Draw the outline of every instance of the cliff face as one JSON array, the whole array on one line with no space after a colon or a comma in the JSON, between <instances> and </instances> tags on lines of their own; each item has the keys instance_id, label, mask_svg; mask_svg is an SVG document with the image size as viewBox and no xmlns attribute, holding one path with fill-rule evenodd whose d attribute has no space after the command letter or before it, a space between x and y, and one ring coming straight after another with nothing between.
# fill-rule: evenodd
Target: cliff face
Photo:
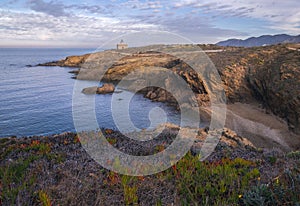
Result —
<instances>
[{"instance_id":1,"label":"cliff face","mask_svg":"<svg viewBox=\"0 0 300 206\"><path fill-rule=\"evenodd\" d=\"M289 125L292 130L299 134L300 132L300 59L300 52L284 50L283 51L277 50L272 53L264 55L264 63L256 67L251 67L248 75L249 83L255 94L258 100L262 102L266 108L270 109L275 114L287 120ZM257 59L262 58L257 55Z\"/></svg>"},{"instance_id":2,"label":"cliff face","mask_svg":"<svg viewBox=\"0 0 300 206\"><path fill-rule=\"evenodd\" d=\"M280 46L264 47L248 49L239 49L232 51L215 54L210 55L218 70L224 83L225 91L230 102L244 102L248 103L254 101L261 103L267 109L287 121L291 130L299 134L300 132L300 126L299 122L300 114L300 55L299 51L292 50L287 46Z\"/></svg>"},{"instance_id":3,"label":"cliff face","mask_svg":"<svg viewBox=\"0 0 300 206\"><path fill-rule=\"evenodd\" d=\"M293 45L279 45L277 46L251 48L226 48L221 52L208 52L207 54L215 65L221 77L226 95L229 103L239 102L246 103L260 103L269 111L286 120L289 125L290 129L296 133L300 134L300 66L300 54L298 50L292 49ZM55 66L82 67L77 79L90 79L99 80L100 74L104 76L102 80L110 82L118 82L129 73L139 71L151 75L151 67L161 67L166 68L176 73L186 81L195 94L196 100L201 105L207 105L209 101L208 94L200 77L188 64L173 56L155 52L149 52L146 47L136 49L135 53L128 55L123 55L114 51L106 51L98 53L93 66L83 64L90 55L68 57L64 60L43 64L47 66ZM170 102L174 102L174 98L162 89L151 87L142 91L147 98L157 101ZM111 57L117 55L121 58L116 62L111 62ZM134 80L142 79L140 75L136 75Z\"/></svg>"}]
</instances>

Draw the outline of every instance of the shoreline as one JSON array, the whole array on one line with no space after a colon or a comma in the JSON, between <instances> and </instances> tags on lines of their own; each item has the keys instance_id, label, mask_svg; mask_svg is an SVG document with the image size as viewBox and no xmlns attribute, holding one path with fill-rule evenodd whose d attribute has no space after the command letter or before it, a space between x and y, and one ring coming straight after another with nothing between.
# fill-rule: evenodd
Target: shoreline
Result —
<instances>
[{"instance_id":1,"label":"shoreline","mask_svg":"<svg viewBox=\"0 0 300 206\"><path fill-rule=\"evenodd\" d=\"M277 96L285 97L289 89L293 85L287 84L284 78L277 80L277 76L278 71L271 66L264 63L264 59L270 61L270 54L281 56L286 54L290 55L295 51L290 51L285 44L284 45L271 46L254 48L245 48L217 47L224 52L215 52L206 54L215 64L218 71L222 79L224 88L228 102L227 106L228 110L226 126L235 131L240 135L249 138L257 147L266 147L270 148L277 147L285 151L295 150L300 147L300 134L297 133L298 129L297 105L300 103L296 101L289 104L290 98L281 99ZM146 64L149 68L158 66L166 68L176 73L184 78L191 88L197 91L196 100L200 106L206 107L210 105L209 100L208 93L205 86L199 77L191 71L189 65L172 56L161 53L150 52L160 47L160 45L132 48L119 51L115 50L110 50L78 56L71 56L59 61L39 64L41 66L57 66L78 68L75 73L78 79L91 80L97 77L97 71L104 75L104 82L117 83L135 68L143 68ZM150 87L142 91L138 91L145 97L153 101L163 102L176 107L176 103L172 95L167 93L161 89ZM260 77L267 74L265 66L269 72L274 73L274 81L278 82L276 85L281 88L280 93L276 93L276 87L272 86L271 78L269 87L274 89L270 92L264 91L264 79ZM201 47L208 48L213 47L213 45L173 45L172 49L187 49L187 51ZM294 76L288 75L285 79L296 81L299 74L295 70ZM93 63L98 62L90 68L86 68L85 64ZM141 81L140 75L137 74L133 81ZM119 59L116 63L110 59L111 55ZM206 119L209 119L209 109L204 115ZM247 65L251 65L255 69L249 70ZM102 71L107 66L108 66L106 74ZM281 84L286 85L283 90ZM287 69L283 72L290 73ZM145 69L141 69L142 74ZM229 61L230 57L234 58ZM257 62L253 60L257 58ZM258 105L262 105L260 109ZM269 114L265 114L267 110ZM290 111L297 111L293 113Z\"/></svg>"},{"instance_id":2,"label":"shoreline","mask_svg":"<svg viewBox=\"0 0 300 206\"><path fill-rule=\"evenodd\" d=\"M299 52L290 50L288 45L283 45L249 48L217 47L225 51L219 52L207 53L207 57L213 62L222 80L224 90L229 103L250 103L261 104L267 110L287 122L289 129L295 133L300 134L299 115L300 102L295 98L299 95L294 87L300 84L300 73L295 67L298 63ZM99 75L103 75L103 81L114 83L118 82L125 76L134 70L134 68L155 67L161 67L169 69L183 78L196 94L197 101L201 105L205 105L209 104L208 92L200 77L193 73L189 65L173 56L161 53L152 52L161 47L157 46L149 46L125 49L120 51L114 50L110 50L78 56L70 56L64 59L54 62L45 63L39 65L47 66L78 67L77 79L88 80L98 79ZM173 102L174 100L171 95L167 95L161 89L149 88L146 92L145 97L155 101L166 102ZM180 49L187 52L201 47L204 50L216 47L214 45L174 45L169 48L176 50ZM288 56L288 62L283 61L283 56ZM133 80L141 80L138 74ZM142 74L145 69L140 69ZM112 61L116 58L117 62Z\"/></svg>"}]
</instances>

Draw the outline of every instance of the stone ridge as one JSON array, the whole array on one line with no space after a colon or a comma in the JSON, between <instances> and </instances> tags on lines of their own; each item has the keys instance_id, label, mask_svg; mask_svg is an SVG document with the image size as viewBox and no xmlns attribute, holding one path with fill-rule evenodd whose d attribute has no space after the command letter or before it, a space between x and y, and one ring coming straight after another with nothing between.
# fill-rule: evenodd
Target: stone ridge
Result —
<instances>
[{"instance_id":1,"label":"stone ridge","mask_svg":"<svg viewBox=\"0 0 300 206\"><path fill-rule=\"evenodd\" d=\"M218 49L218 52L208 52L207 54L215 65L221 77L226 95L228 103L242 102L243 103L259 103L268 111L284 119L288 124L290 129L295 133L300 134L300 63L300 55L299 51L293 48L293 44L248 48L221 47L209 45L197 45L206 50ZM166 68L180 75L188 84L195 94L198 104L203 105L209 105L209 95L200 76L193 71L189 65L177 58L171 55L153 52L153 49L164 46L160 45L146 47L132 48L122 50L123 54L113 50L96 53L96 57L93 66L87 65L86 63L91 54L79 56L72 56L68 57L64 60L39 65L44 66L56 66L77 67L81 69L77 79L100 80L99 76L103 76L102 80L109 82L118 82L125 76L131 72L136 71L151 72L151 67L161 67ZM170 102L174 102L174 98L161 89L157 88L148 88L143 91L146 97L155 101ZM119 55L121 59L116 62L110 62L112 55ZM191 48L196 45L177 45L173 48ZM136 78L131 81L137 80L140 76L136 74ZM131 52L131 55L123 55L127 52Z\"/></svg>"}]
</instances>

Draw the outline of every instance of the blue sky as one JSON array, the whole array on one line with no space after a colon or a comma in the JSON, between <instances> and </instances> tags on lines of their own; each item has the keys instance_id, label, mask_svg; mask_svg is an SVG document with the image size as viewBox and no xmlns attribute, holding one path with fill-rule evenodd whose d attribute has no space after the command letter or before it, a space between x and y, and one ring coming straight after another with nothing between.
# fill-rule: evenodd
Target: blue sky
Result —
<instances>
[{"instance_id":1,"label":"blue sky","mask_svg":"<svg viewBox=\"0 0 300 206\"><path fill-rule=\"evenodd\" d=\"M121 35L129 35L136 32L165 31L186 37L196 43L213 43L230 38L244 38L266 34L275 34L284 33L294 35L300 35L300 4L298 0L287 0L283 1L271 0L249 0L245 1L235 0L176 0L172 1L164 0L132 0L128 1L118 0L69 0L65 1L55 0L0 0L0 47L96 47ZM168 40L168 37L162 37L160 41ZM149 44L148 40L144 40L142 44Z\"/></svg>"}]
</instances>

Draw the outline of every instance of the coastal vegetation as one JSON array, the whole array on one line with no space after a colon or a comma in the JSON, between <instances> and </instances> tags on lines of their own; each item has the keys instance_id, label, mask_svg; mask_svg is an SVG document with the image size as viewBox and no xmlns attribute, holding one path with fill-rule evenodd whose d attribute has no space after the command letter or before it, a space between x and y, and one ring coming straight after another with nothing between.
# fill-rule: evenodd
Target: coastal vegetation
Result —
<instances>
[{"instance_id":1,"label":"coastal vegetation","mask_svg":"<svg viewBox=\"0 0 300 206\"><path fill-rule=\"evenodd\" d=\"M0 139L0 205L154 205L285 205L300 205L300 145L299 136L300 100L299 93L300 89L299 52L290 45L284 45L248 48L222 47L214 45L175 45L173 49L188 49L202 47L215 65L220 75L226 96L228 112L226 126L221 132L221 137L214 151L203 161L199 161L201 148L210 128L201 128L189 152L180 160L165 171L153 175L135 177L123 175L106 169L93 160L81 145L81 135L92 139L99 131L91 131L79 133L64 133L59 135L26 137L19 138L13 137ZM181 76L196 95L196 101L202 108L210 107L210 94L200 76L193 71L189 65L174 56L150 50L163 45L145 47L124 49L120 52L112 50L80 56L72 56L65 59L39 65L44 66L63 66L75 68L75 78L80 79L94 80L105 67L103 87L86 88L83 93L92 94L112 93L115 89L115 85L126 75L138 68L143 72L150 72L154 67L165 68ZM180 127L169 124L156 138L148 141L135 141L116 131L109 129L100 129L109 143L119 151L138 156L159 153L169 146L176 137ZM171 93L156 87L149 87L139 92L153 101L165 102L179 109ZM120 57L117 62L111 62L114 56ZM144 133L132 132L137 138ZM138 74L133 80L142 80Z\"/></svg>"},{"instance_id":2,"label":"coastal vegetation","mask_svg":"<svg viewBox=\"0 0 300 206\"><path fill-rule=\"evenodd\" d=\"M297 151L286 153L275 150L269 150L258 148L239 142L239 137L235 136L223 135L214 153L204 162L199 161L199 156L193 149L189 152L178 162L166 171L148 176L133 177L119 174L105 169L91 159L81 146L78 136L72 133L66 133L49 137L11 138L1 139L1 148L0 191L2 205L22 204L39 205L76 205L80 204L121 205L249 205L298 205L300 200L300 179L299 175L300 163ZM117 148L127 139L119 133L112 130L102 130L108 141ZM166 130L152 146L151 151L156 153L160 151L173 133ZM135 155L140 153L142 149L128 143L128 148L133 147ZM239 144L233 144L229 141L235 140Z\"/></svg>"}]
</instances>

